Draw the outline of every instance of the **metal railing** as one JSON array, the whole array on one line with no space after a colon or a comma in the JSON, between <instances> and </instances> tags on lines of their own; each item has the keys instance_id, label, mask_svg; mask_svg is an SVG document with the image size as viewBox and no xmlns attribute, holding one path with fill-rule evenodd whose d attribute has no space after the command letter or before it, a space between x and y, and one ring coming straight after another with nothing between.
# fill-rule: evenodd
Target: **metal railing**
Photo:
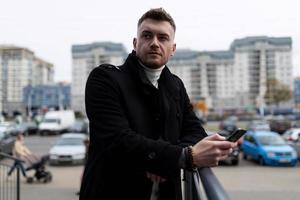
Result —
<instances>
[{"instance_id":1,"label":"metal railing","mask_svg":"<svg viewBox=\"0 0 300 200\"><path fill-rule=\"evenodd\" d=\"M4 153L0 152L0 200L20 200L20 168L17 164L16 171L14 172L9 176L8 175L9 169L10 171L11 166L5 162L7 159L15 161L24 162L17 158Z\"/></svg>"},{"instance_id":2,"label":"metal railing","mask_svg":"<svg viewBox=\"0 0 300 200\"><path fill-rule=\"evenodd\" d=\"M228 195L219 181L213 172L210 168L198 168L200 169L193 171L195 172L185 171L184 174L184 189L183 193L184 193L183 199L186 200L230 200L229 196Z\"/></svg>"}]
</instances>

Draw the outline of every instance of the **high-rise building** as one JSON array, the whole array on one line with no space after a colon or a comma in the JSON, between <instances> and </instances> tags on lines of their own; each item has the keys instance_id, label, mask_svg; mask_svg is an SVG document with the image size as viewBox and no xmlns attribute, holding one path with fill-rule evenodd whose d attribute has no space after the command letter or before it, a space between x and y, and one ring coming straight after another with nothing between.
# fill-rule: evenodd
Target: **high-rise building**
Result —
<instances>
[{"instance_id":1,"label":"high-rise building","mask_svg":"<svg viewBox=\"0 0 300 200\"><path fill-rule=\"evenodd\" d=\"M225 51L195 52L197 51L178 50L170 61L171 71L181 77L187 86L187 90L192 102L196 102L203 98L206 100L210 108L219 109L253 109L261 106L265 103L264 98L267 87L267 80L275 79L281 83L288 85L291 90L293 90L292 73L292 41L290 37L282 37L278 38L262 36L260 37L248 37L241 39L234 40L229 50Z\"/></svg>"},{"instance_id":2,"label":"high-rise building","mask_svg":"<svg viewBox=\"0 0 300 200\"><path fill-rule=\"evenodd\" d=\"M241 39L234 40L232 44L230 49L234 52L235 56L235 66L241 70L245 70L244 74L245 78L244 80L248 81L246 90L249 94L250 103L255 106L258 107L264 104L264 99L265 93L267 89L267 81L274 79L281 83L286 85L293 91L292 61L292 39L289 37L270 37L262 36L260 37L248 37Z\"/></svg>"},{"instance_id":3,"label":"high-rise building","mask_svg":"<svg viewBox=\"0 0 300 200\"><path fill-rule=\"evenodd\" d=\"M106 63L117 65L123 64L125 58L127 54L125 47L120 43L104 42L96 42L91 44L73 45L72 48L72 73L71 96L71 103L72 109L76 111L81 112L85 115L85 104L84 99L85 87L88 75L93 69L101 64Z\"/></svg>"},{"instance_id":4,"label":"high-rise building","mask_svg":"<svg viewBox=\"0 0 300 200\"><path fill-rule=\"evenodd\" d=\"M0 88L2 88L2 95L1 93L2 101L2 111L10 115L16 112L23 113L24 107L22 102L23 94L23 88L29 85L44 84L51 82L53 82L54 77L54 72L53 65L35 56L34 52L26 48L14 46L0 46L0 63L1 79Z\"/></svg>"},{"instance_id":5,"label":"high-rise building","mask_svg":"<svg viewBox=\"0 0 300 200\"><path fill-rule=\"evenodd\" d=\"M300 109L300 77L299 77L295 79L294 82L294 97L295 107L298 109Z\"/></svg>"}]
</instances>

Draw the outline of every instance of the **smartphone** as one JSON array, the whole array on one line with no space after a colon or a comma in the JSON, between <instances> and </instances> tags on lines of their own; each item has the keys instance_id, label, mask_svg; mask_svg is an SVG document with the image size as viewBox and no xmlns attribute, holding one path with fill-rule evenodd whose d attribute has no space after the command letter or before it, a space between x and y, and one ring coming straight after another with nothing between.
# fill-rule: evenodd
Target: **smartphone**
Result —
<instances>
[{"instance_id":1,"label":"smartphone","mask_svg":"<svg viewBox=\"0 0 300 200\"><path fill-rule=\"evenodd\" d=\"M235 131L230 135L226 138L227 141L234 142L238 141L247 131L243 129L238 129Z\"/></svg>"}]
</instances>

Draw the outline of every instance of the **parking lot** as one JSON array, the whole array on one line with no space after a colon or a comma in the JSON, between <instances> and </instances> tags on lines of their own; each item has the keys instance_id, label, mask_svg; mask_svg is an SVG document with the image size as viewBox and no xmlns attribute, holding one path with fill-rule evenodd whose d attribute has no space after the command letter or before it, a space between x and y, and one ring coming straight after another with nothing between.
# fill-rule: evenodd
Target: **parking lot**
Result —
<instances>
[{"instance_id":1,"label":"parking lot","mask_svg":"<svg viewBox=\"0 0 300 200\"><path fill-rule=\"evenodd\" d=\"M299 163L296 167L271 167L261 166L256 163L251 161L240 159L240 164L237 166L220 166L213 169L215 173L229 195L233 200L248 199L260 199L264 200L268 199L277 200L285 199L294 200L299 199L300 193L299 183L300 179L300 167ZM21 194L22 200L29 200L36 199L47 200L58 199L69 200L78 199L76 193L79 188L80 180L83 167L81 166L49 166L47 169L51 171L53 175L53 181L47 184L39 183L27 184L23 178L21 186L22 189ZM33 151L40 155L45 154L58 138L58 136L46 136L42 137L38 136L30 136L26 138L26 143Z\"/></svg>"}]
</instances>

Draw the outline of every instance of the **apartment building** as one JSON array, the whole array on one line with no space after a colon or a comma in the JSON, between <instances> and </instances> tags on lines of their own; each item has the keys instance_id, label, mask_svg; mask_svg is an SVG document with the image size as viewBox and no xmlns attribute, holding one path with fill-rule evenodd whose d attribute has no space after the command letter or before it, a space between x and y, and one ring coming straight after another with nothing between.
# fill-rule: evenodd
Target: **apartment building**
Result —
<instances>
[{"instance_id":1,"label":"apartment building","mask_svg":"<svg viewBox=\"0 0 300 200\"><path fill-rule=\"evenodd\" d=\"M116 65L119 65L123 63L127 55L126 49L123 45L119 43L105 42L95 42L95 43L76 45L72 45L72 73L71 96L71 101L72 109L79 112L85 114L85 106L84 97L86 81L90 72L96 67L104 63L108 63Z\"/></svg>"},{"instance_id":2,"label":"apartment building","mask_svg":"<svg viewBox=\"0 0 300 200\"><path fill-rule=\"evenodd\" d=\"M171 71L181 77L187 87L187 91L192 101L195 102L205 98L210 108L219 109L254 109L265 104L264 97L267 87L267 81L271 79L275 79L282 83L288 85L293 91L292 70L292 40L288 37L282 37L278 38L262 36L260 37L248 37L234 40L231 45L229 50L225 51L210 51L200 52L184 50L178 50L169 63Z\"/></svg>"},{"instance_id":3,"label":"apartment building","mask_svg":"<svg viewBox=\"0 0 300 200\"><path fill-rule=\"evenodd\" d=\"M70 104L70 84L61 82L62 83L43 84L39 84L35 86L28 86L23 89L23 103L28 111L32 111L27 113L37 113L42 110L47 110L52 109L57 110L70 109L71 105Z\"/></svg>"},{"instance_id":4,"label":"apartment building","mask_svg":"<svg viewBox=\"0 0 300 200\"><path fill-rule=\"evenodd\" d=\"M234 40L231 45L230 50L234 52L235 56L235 67L245 71L243 73L245 77L244 80L248 81L246 90L249 94L250 104L258 107L264 104L264 99L265 93L267 89L267 81L272 79L276 79L281 83L286 85L293 91L292 61L292 39L289 37L269 37L264 36L260 37L248 37L241 39Z\"/></svg>"},{"instance_id":5,"label":"apartment building","mask_svg":"<svg viewBox=\"0 0 300 200\"><path fill-rule=\"evenodd\" d=\"M23 88L29 85L44 84L53 81L54 77L54 72L53 65L35 56L34 52L26 48L14 46L0 46L0 56L1 60L0 65L1 77L1 81L2 95L1 93L2 101L2 112L6 113L10 115L16 112L23 113L24 111L24 107L22 98L23 96Z\"/></svg>"},{"instance_id":6,"label":"apartment building","mask_svg":"<svg viewBox=\"0 0 300 200\"><path fill-rule=\"evenodd\" d=\"M300 77L299 77L295 79L294 82L294 98L295 108L300 109Z\"/></svg>"}]
</instances>

